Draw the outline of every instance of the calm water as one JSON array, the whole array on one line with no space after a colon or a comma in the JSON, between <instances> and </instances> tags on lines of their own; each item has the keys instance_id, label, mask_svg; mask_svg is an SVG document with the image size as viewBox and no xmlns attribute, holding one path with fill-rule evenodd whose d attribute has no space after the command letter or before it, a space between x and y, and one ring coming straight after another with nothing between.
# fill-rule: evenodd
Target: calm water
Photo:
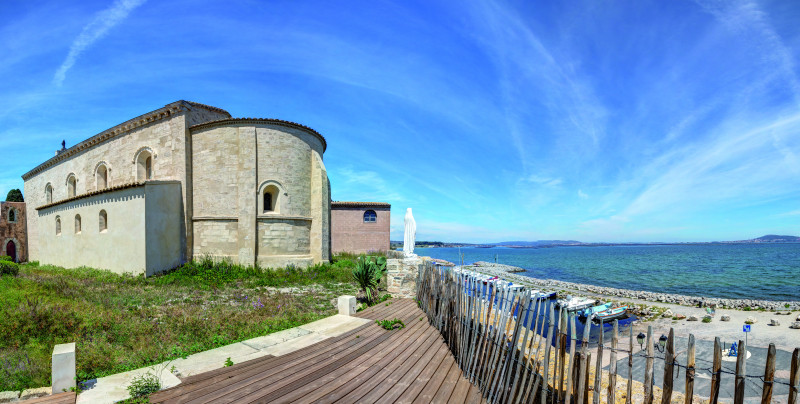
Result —
<instances>
[{"instance_id":1,"label":"calm water","mask_svg":"<svg viewBox=\"0 0 800 404\"><path fill-rule=\"evenodd\" d=\"M760 244L710 245L619 246L597 247L559 247L534 249L494 248L460 248L465 264L481 261L494 262L497 255L497 262L527 269L520 275L619 288L712 297L775 300L800 300L800 244ZM459 263L459 248L417 248L415 253Z\"/></svg>"}]
</instances>

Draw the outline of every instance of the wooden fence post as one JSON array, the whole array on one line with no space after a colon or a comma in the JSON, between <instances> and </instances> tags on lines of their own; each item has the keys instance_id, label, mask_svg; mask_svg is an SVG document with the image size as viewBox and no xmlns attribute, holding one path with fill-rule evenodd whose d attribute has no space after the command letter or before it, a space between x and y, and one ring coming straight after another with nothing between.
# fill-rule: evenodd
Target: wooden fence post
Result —
<instances>
[{"instance_id":1,"label":"wooden fence post","mask_svg":"<svg viewBox=\"0 0 800 404\"><path fill-rule=\"evenodd\" d=\"M790 381L788 404L796 404L798 399L798 389L800 389L798 385L800 382L800 348L796 348L793 352L791 360Z\"/></svg>"},{"instance_id":2,"label":"wooden fence post","mask_svg":"<svg viewBox=\"0 0 800 404\"><path fill-rule=\"evenodd\" d=\"M599 325L600 326L600 330L598 347L596 363L595 370L596 371L593 389L593 404L600 404L600 394L602 382L602 363L604 344L604 327L601 319ZM587 321L591 321L591 319L587 319Z\"/></svg>"},{"instance_id":3,"label":"wooden fence post","mask_svg":"<svg viewBox=\"0 0 800 404\"><path fill-rule=\"evenodd\" d=\"M570 323L569 325L571 334L570 337L569 360L568 359L569 366L566 390L566 396L565 403L572 403L572 398L575 378L573 374L575 367L575 357L576 335L575 314L569 315Z\"/></svg>"},{"instance_id":4,"label":"wooden fence post","mask_svg":"<svg viewBox=\"0 0 800 404\"><path fill-rule=\"evenodd\" d=\"M545 348L544 369L543 375L544 377L544 381L540 403L547 403L547 392L548 388L550 355L554 329L554 308L551 303L549 310L548 320L549 320L547 336L546 340L543 338L546 344ZM553 389L555 393L555 379L554 377Z\"/></svg>"},{"instance_id":5,"label":"wooden fence post","mask_svg":"<svg viewBox=\"0 0 800 404\"><path fill-rule=\"evenodd\" d=\"M633 343L634 339L633 334L633 329L632 325L629 325L629 342L628 365L628 377L626 389L626 404L632 404L632 377L633 355L633 351L634 347Z\"/></svg>"},{"instance_id":6,"label":"wooden fence post","mask_svg":"<svg viewBox=\"0 0 800 404\"><path fill-rule=\"evenodd\" d=\"M775 361L776 349L774 344L770 342L765 367L764 381L762 391L762 404L770 404L772 399L775 367Z\"/></svg>"},{"instance_id":7,"label":"wooden fence post","mask_svg":"<svg viewBox=\"0 0 800 404\"><path fill-rule=\"evenodd\" d=\"M590 387L589 382L589 368L591 365L591 354L590 352L586 354L585 358L583 358L584 364L581 371L583 376L583 380L581 382L582 386L582 390L585 392L582 396L583 398L580 402L584 404L588 404L589 388Z\"/></svg>"},{"instance_id":8,"label":"wooden fence post","mask_svg":"<svg viewBox=\"0 0 800 404\"><path fill-rule=\"evenodd\" d=\"M746 363L747 349L745 341L739 340L737 360L736 366L735 387L734 404L743 404L744 400L745 385L746 379Z\"/></svg>"},{"instance_id":9,"label":"wooden fence post","mask_svg":"<svg viewBox=\"0 0 800 404\"><path fill-rule=\"evenodd\" d=\"M687 351L687 363L685 389L685 404L692 404L694 383L695 373L695 339L693 334L689 334L688 344Z\"/></svg>"},{"instance_id":10,"label":"wooden fence post","mask_svg":"<svg viewBox=\"0 0 800 404\"><path fill-rule=\"evenodd\" d=\"M652 326L648 326L647 337L647 351L644 384L644 404L652 404L654 396L653 391L654 380L653 373L654 357L653 334L653 330Z\"/></svg>"},{"instance_id":11,"label":"wooden fence post","mask_svg":"<svg viewBox=\"0 0 800 404\"><path fill-rule=\"evenodd\" d=\"M662 404L668 404L671 402L673 387L673 374L675 357L674 344L674 331L671 327L670 329L666 347L666 352L664 360L664 377L662 387Z\"/></svg>"},{"instance_id":12,"label":"wooden fence post","mask_svg":"<svg viewBox=\"0 0 800 404\"><path fill-rule=\"evenodd\" d=\"M618 334L618 320L614 320L612 334L611 349L609 369L609 378L608 397L607 402L611 404L615 403L617 370L617 356Z\"/></svg>"},{"instance_id":13,"label":"wooden fence post","mask_svg":"<svg viewBox=\"0 0 800 404\"><path fill-rule=\"evenodd\" d=\"M717 404L719 395L721 372L720 374L721 364L721 350L720 341L719 337L715 337L714 348L714 353L712 369L712 377L710 391L710 395L709 404Z\"/></svg>"},{"instance_id":14,"label":"wooden fence post","mask_svg":"<svg viewBox=\"0 0 800 404\"><path fill-rule=\"evenodd\" d=\"M585 390L585 384L584 379L588 379L588 368L591 362L587 362L588 354L587 355L591 328L591 320L587 318L584 329L582 338L581 357L582 361L578 384L578 392L577 403L584 403L584 395L588 396L588 391Z\"/></svg>"}]
</instances>

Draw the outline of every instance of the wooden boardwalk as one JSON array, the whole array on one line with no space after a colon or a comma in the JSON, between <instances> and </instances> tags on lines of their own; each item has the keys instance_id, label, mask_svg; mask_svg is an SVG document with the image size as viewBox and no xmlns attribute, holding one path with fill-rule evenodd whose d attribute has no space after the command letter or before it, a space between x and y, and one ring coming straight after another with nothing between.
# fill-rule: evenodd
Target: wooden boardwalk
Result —
<instances>
[{"instance_id":1,"label":"wooden boardwalk","mask_svg":"<svg viewBox=\"0 0 800 404\"><path fill-rule=\"evenodd\" d=\"M387 331L372 322L340 336L328 339L283 356L260 358L184 379L181 385L153 394L150 403L334 403L429 403L485 403L477 387L464 378L453 357L436 328L429 325L423 313L412 299L395 299L366 310L356 315L373 320L400 318L406 325L405 329Z\"/></svg>"}]
</instances>

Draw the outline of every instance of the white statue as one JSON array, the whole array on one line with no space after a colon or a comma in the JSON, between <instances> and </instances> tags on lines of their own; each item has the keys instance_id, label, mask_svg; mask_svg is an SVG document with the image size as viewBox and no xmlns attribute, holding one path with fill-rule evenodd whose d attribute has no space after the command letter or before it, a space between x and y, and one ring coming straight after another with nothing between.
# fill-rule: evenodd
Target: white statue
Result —
<instances>
[{"instance_id":1,"label":"white statue","mask_svg":"<svg viewBox=\"0 0 800 404\"><path fill-rule=\"evenodd\" d=\"M411 208L407 208L404 221L405 225L404 242L403 249L405 257L416 257L416 254L413 253L415 245L416 231L416 225L415 221L413 217Z\"/></svg>"}]
</instances>

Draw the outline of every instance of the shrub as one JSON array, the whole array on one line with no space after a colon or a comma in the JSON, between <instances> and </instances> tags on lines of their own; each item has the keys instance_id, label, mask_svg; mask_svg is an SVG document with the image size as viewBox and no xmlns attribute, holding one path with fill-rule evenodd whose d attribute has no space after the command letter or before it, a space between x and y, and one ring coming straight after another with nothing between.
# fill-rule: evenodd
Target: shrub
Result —
<instances>
[{"instance_id":1,"label":"shrub","mask_svg":"<svg viewBox=\"0 0 800 404\"><path fill-rule=\"evenodd\" d=\"M353 271L353 277L358 285L364 293L368 303L372 304L377 299L377 289L381 278L383 274L375 262L361 255L356 264L356 267Z\"/></svg>"},{"instance_id":2,"label":"shrub","mask_svg":"<svg viewBox=\"0 0 800 404\"><path fill-rule=\"evenodd\" d=\"M22 193L20 189L11 189L8 193L6 199L7 202L24 202L23 194Z\"/></svg>"},{"instance_id":3,"label":"shrub","mask_svg":"<svg viewBox=\"0 0 800 404\"><path fill-rule=\"evenodd\" d=\"M0 255L0 261L13 261L10 256L4 255Z\"/></svg>"},{"instance_id":4,"label":"shrub","mask_svg":"<svg viewBox=\"0 0 800 404\"><path fill-rule=\"evenodd\" d=\"M710 323L712 322L712 318L710 317L704 317L702 320L703 323Z\"/></svg>"},{"instance_id":5,"label":"shrub","mask_svg":"<svg viewBox=\"0 0 800 404\"><path fill-rule=\"evenodd\" d=\"M127 389L131 397L134 398L145 397L160 390L161 386L160 378L148 371L147 373L134 377Z\"/></svg>"},{"instance_id":6,"label":"shrub","mask_svg":"<svg viewBox=\"0 0 800 404\"><path fill-rule=\"evenodd\" d=\"M406 326L405 325L402 320L396 318L392 320L376 320L376 323L381 327L387 330L400 329L404 328Z\"/></svg>"},{"instance_id":7,"label":"shrub","mask_svg":"<svg viewBox=\"0 0 800 404\"><path fill-rule=\"evenodd\" d=\"M10 261L6 261L0 260L0 275L6 275L17 276L19 272L19 268L18 264Z\"/></svg>"}]
</instances>

